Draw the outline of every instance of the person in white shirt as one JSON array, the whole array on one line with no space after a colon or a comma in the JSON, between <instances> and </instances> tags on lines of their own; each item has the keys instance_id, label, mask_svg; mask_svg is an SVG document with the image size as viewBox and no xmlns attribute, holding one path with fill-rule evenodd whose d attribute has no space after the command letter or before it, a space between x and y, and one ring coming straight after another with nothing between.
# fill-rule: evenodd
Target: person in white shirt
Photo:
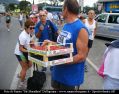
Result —
<instances>
[{"instance_id":1,"label":"person in white shirt","mask_svg":"<svg viewBox=\"0 0 119 94\"><path fill-rule=\"evenodd\" d=\"M97 23L94 19L95 15L95 11L93 10L89 10L88 14L88 18L84 19L83 21L88 29L91 33L89 37L90 41L89 39L89 48L92 48L93 41L96 34L97 24Z\"/></svg>"},{"instance_id":2,"label":"person in white shirt","mask_svg":"<svg viewBox=\"0 0 119 94\"><path fill-rule=\"evenodd\" d=\"M58 18L58 13L54 13L53 16L53 21L56 25L57 26L58 26L59 16Z\"/></svg>"},{"instance_id":3,"label":"person in white shirt","mask_svg":"<svg viewBox=\"0 0 119 94\"><path fill-rule=\"evenodd\" d=\"M44 10L47 15L47 16L46 20L51 20L49 21L53 22L53 17L52 13L47 11L48 10Z\"/></svg>"},{"instance_id":4,"label":"person in white shirt","mask_svg":"<svg viewBox=\"0 0 119 94\"><path fill-rule=\"evenodd\" d=\"M14 53L16 56L21 66L21 70L19 75L20 81L21 79L20 87L23 87L25 80L26 73L28 69L32 66L32 64L28 59L28 52L27 48L28 50L28 45L30 42L30 34L32 34L34 30L34 25L35 25L31 20L27 20L25 23L25 28L20 34L18 38Z\"/></svg>"},{"instance_id":5,"label":"person in white shirt","mask_svg":"<svg viewBox=\"0 0 119 94\"><path fill-rule=\"evenodd\" d=\"M96 22L94 19L95 15L95 11L93 10L89 10L88 14L88 18L87 18L82 21L86 24L85 25L91 33L89 36L89 40L88 45L90 51L90 48L92 48L94 38L96 34L97 23ZM89 71L87 69L87 65L85 65L85 72Z\"/></svg>"},{"instance_id":6,"label":"person in white shirt","mask_svg":"<svg viewBox=\"0 0 119 94\"><path fill-rule=\"evenodd\" d=\"M104 73L104 77L103 81L104 79L103 88L105 90L119 90L119 39L117 40L116 40L110 43L112 44L108 45L106 46L108 46L106 50L107 51L108 51L105 57L104 62L104 70L103 75Z\"/></svg>"},{"instance_id":7,"label":"person in white shirt","mask_svg":"<svg viewBox=\"0 0 119 94\"><path fill-rule=\"evenodd\" d=\"M11 18L11 16L9 12L7 13L6 14L6 26L8 30L9 33L10 30Z\"/></svg>"},{"instance_id":8,"label":"person in white shirt","mask_svg":"<svg viewBox=\"0 0 119 94\"><path fill-rule=\"evenodd\" d=\"M0 23L1 21L2 13L1 15L0 13Z\"/></svg>"},{"instance_id":9,"label":"person in white shirt","mask_svg":"<svg viewBox=\"0 0 119 94\"><path fill-rule=\"evenodd\" d=\"M23 22L24 16L22 12L21 12L19 16L19 21L21 29L22 31L23 29Z\"/></svg>"}]
</instances>

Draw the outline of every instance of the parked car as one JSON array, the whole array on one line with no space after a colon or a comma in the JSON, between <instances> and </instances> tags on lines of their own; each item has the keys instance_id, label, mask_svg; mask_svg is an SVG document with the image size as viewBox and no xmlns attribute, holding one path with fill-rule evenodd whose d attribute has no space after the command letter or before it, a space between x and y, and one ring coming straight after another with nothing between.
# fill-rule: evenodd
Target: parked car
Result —
<instances>
[{"instance_id":1,"label":"parked car","mask_svg":"<svg viewBox=\"0 0 119 94\"><path fill-rule=\"evenodd\" d=\"M97 15L98 16L94 19L97 21L97 31L96 36L101 36L115 39L119 38L119 13L104 13Z\"/></svg>"}]
</instances>

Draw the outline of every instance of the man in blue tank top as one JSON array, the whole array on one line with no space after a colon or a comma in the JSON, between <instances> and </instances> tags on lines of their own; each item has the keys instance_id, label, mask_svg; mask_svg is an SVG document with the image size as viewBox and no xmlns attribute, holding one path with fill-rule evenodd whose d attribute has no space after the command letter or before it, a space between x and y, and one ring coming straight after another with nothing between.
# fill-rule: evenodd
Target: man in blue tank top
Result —
<instances>
[{"instance_id":1,"label":"man in blue tank top","mask_svg":"<svg viewBox=\"0 0 119 94\"><path fill-rule=\"evenodd\" d=\"M52 87L56 90L78 90L80 86L84 81L84 66L85 62L88 52L88 46L89 34L88 30L82 22L78 19L79 9L79 5L77 1L78 0L66 0L64 1L63 12L63 16L66 21L66 23L63 28L61 33L59 35L57 39L57 43L63 44L68 43L73 43L73 51L74 49L73 56L73 62L67 62L67 64L58 65L54 66L53 67L51 71L51 83ZM48 40L47 42L49 42Z\"/></svg>"},{"instance_id":2,"label":"man in blue tank top","mask_svg":"<svg viewBox=\"0 0 119 94\"><path fill-rule=\"evenodd\" d=\"M57 42L62 44L67 43L73 43L74 52L73 53L73 62L69 62L68 64L64 64L55 66L54 65L51 73L51 77L52 81L51 84L54 89L57 90L76 90L76 88L77 86L79 90L80 85L83 83L84 79L84 66L85 62L88 52L88 45L89 33L87 29L83 23L78 19L79 9L79 5L77 1L78 0L66 0L64 1L63 12L63 16L66 21L66 23L63 28L62 31L58 37Z\"/></svg>"}]
</instances>

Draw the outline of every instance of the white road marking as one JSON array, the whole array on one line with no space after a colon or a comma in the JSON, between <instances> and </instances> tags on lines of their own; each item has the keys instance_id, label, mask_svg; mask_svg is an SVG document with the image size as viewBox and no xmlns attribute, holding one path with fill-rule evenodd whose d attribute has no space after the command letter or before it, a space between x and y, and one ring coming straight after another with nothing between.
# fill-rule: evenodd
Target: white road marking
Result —
<instances>
[{"instance_id":1,"label":"white road marking","mask_svg":"<svg viewBox=\"0 0 119 94\"><path fill-rule=\"evenodd\" d=\"M17 78L18 73L19 73L21 68L20 65L19 63L17 69L13 78L12 83L10 87L10 89L15 89L13 90L17 89L17 85L18 85L19 78Z\"/></svg>"},{"instance_id":2,"label":"white road marking","mask_svg":"<svg viewBox=\"0 0 119 94\"><path fill-rule=\"evenodd\" d=\"M98 71L98 67L88 58L86 59L89 64L97 71Z\"/></svg>"}]
</instances>

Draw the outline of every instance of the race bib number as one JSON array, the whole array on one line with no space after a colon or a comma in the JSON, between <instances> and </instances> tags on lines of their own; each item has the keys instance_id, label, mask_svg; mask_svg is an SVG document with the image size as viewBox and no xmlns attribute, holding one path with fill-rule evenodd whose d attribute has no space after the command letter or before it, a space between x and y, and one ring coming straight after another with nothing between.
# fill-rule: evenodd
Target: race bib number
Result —
<instances>
[{"instance_id":1,"label":"race bib number","mask_svg":"<svg viewBox=\"0 0 119 94\"><path fill-rule=\"evenodd\" d=\"M66 45L64 44L66 43L71 43L72 42L71 39L71 33L67 31L62 31L58 37L57 41L58 43Z\"/></svg>"}]
</instances>

